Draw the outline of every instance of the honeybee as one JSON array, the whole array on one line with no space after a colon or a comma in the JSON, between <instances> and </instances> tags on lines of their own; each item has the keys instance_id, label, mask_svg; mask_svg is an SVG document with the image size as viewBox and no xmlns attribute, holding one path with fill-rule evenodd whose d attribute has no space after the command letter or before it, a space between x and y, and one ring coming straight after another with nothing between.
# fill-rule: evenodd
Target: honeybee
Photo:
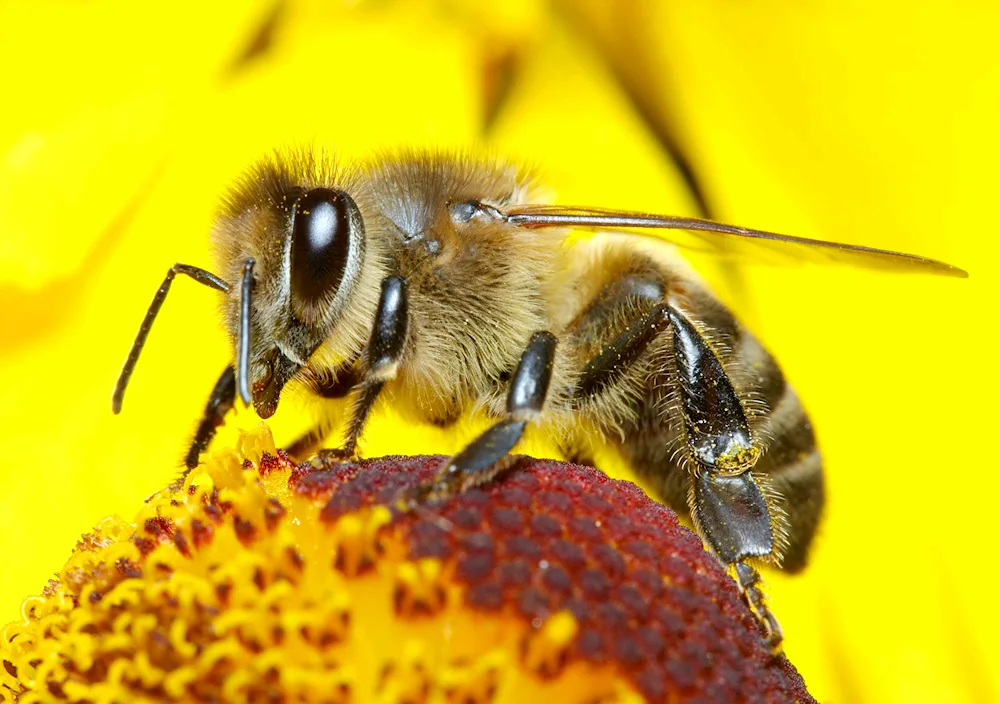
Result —
<instances>
[{"instance_id":1,"label":"honeybee","mask_svg":"<svg viewBox=\"0 0 1000 704\"><path fill-rule=\"evenodd\" d=\"M172 266L147 311L112 395L116 414L146 337L177 273L219 290L235 355L213 390L187 457L187 469L194 467L238 395L264 419L276 413L283 388L294 379L322 397L352 397L342 446L315 453L329 426L328 420L295 442L289 452L326 466L353 455L377 397L387 394L395 407L415 418L446 425L471 408L484 407L495 423L443 466L435 479L400 498L410 508L488 482L496 476L530 424L539 427L573 457L594 433L610 441L665 502L690 519L706 546L727 567L770 644L777 649L783 634L759 586L761 563L796 572L804 565L825 502L822 464L809 419L773 357L714 295L662 235L722 250L749 243L811 259L818 257L873 268L967 276L961 269L914 255L787 236L696 219L591 208L531 204L532 180L515 165L454 154L406 153L343 167L323 156L305 151L276 154L253 165L227 192L211 237L218 273L183 264ZM566 238L576 227L598 231L590 238Z\"/></svg>"}]
</instances>

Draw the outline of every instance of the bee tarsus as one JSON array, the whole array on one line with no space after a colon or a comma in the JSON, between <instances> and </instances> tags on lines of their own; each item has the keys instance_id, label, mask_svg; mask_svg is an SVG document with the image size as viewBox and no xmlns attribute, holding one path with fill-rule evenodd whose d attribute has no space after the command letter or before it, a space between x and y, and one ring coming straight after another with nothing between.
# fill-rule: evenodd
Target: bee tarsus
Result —
<instances>
[{"instance_id":1,"label":"bee tarsus","mask_svg":"<svg viewBox=\"0 0 1000 704\"><path fill-rule=\"evenodd\" d=\"M400 276L390 276L383 280L377 309L372 326L369 341L362 357L363 363L361 379L354 377L353 399L344 441L340 448L320 450L311 461L317 467L325 468L355 456L358 442L375 403L386 383L396 378L405 348L409 322L407 288L405 279ZM322 433L311 431L296 443L295 451L300 451L313 444L312 440L322 441Z\"/></svg>"},{"instance_id":2,"label":"bee tarsus","mask_svg":"<svg viewBox=\"0 0 1000 704\"><path fill-rule=\"evenodd\" d=\"M361 373L357 355L333 369L316 370L308 377L303 379L310 392L321 399L342 399L349 395L361 382ZM320 422L310 428L290 444L286 449L289 455L297 461L302 461L314 455L330 432L329 422Z\"/></svg>"},{"instance_id":3,"label":"bee tarsus","mask_svg":"<svg viewBox=\"0 0 1000 704\"><path fill-rule=\"evenodd\" d=\"M353 458L356 453L358 442L376 401L386 383L385 379L366 379L359 385L354 397L343 445L335 450L336 456L342 459Z\"/></svg>"},{"instance_id":4,"label":"bee tarsus","mask_svg":"<svg viewBox=\"0 0 1000 704\"><path fill-rule=\"evenodd\" d=\"M738 561L731 565L733 575L743 597L764 632L765 640L775 653L780 652L780 648L783 638L783 632L779 623L768 607L764 593L758 586L762 581L759 572L746 562Z\"/></svg>"}]
</instances>

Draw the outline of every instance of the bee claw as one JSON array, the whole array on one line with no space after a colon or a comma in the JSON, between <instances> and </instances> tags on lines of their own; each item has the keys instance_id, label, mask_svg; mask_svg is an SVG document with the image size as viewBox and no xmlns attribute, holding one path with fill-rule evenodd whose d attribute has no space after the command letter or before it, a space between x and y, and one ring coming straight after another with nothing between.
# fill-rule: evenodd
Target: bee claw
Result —
<instances>
[{"instance_id":1,"label":"bee claw","mask_svg":"<svg viewBox=\"0 0 1000 704\"><path fill-rule=\"evenodd\" d=\"M392 503L393 507L402 514L414 513L447 531L454 531L454 524L446 518L434 512L426 503L444 498L454 492L442 487L442 481L436 479L403 489Z\"/></svg>"},{"instance_id":2,"label":"bee claw","mask_svg":"<svg viewBox=\"0 0 1000 704\"><path fill-rule=\"evenodd\" d=\"M344 448L326 448L320 450L311 458L308 461L310 465L319 470L329 470L338 465L347 462L358 459L357 453Z\"/></svg>"},{"instance_id":3,"label":"bee claw","mask_svg":"<svg viewBox=\"0 0 1000 704\"><path fill-rule=\"evenodd\" d=\"M144 503L149 504L163 497L178 493L183 490L186 477L186 473L174 481L144 498Z\"/></svg>"},{"instance_id":4,"label":"bee claw","mask_svg":"<svg viewBox=\"0 0 1000 704\"><path fill-rule=\"evenodd\" d=\"M396 506L403 512L409 512L416 511L426 503L435 499L440 492L435 490L440 488L439 480L435 479L405 489L401 491L395 502Z\"/></svg>"}]
</instances>

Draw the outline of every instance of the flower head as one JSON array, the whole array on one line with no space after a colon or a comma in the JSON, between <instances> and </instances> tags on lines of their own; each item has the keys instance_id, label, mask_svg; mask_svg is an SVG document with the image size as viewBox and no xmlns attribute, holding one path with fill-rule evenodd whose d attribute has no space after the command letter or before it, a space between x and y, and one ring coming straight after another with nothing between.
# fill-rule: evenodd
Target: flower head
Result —
<instances>
[{"instance_id":1,"label":"flower head","mask_svg":"<svg viewBox=\"0 0 1000 704\"><path fill-rule=\"evenodd\" d=\"M266 428L242 437L239 449L215 455L178 493L156 495L131 522L109 517L79 542L71 558L40 596L26 599L21 621L6 625L0 636L0 699L96 702L156 701L455 702L583 701L813 701L788 659L771 655L732 581L671 510L650 500L636 485L609 479L592 468L521 458L500 481L404 515L387 508L403 490L434 475L443 457L395 457L347 463L327 472L292 463L274 445Z\"/></svg>"}]
</instances>

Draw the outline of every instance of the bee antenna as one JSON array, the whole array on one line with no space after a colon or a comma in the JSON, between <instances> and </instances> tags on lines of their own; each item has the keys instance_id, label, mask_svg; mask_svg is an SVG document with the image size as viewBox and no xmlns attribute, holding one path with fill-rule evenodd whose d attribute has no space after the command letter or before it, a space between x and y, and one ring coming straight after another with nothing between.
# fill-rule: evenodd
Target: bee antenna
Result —
<instances>
[{"instance_id":1,"label":"bee antenna","mask_svg":"<svg viewBox=\"0 0 1000 704\"><path fill-rule=\"evenodd\" d=\"M229 284L210 272L201 268L176 262L170 269L163 282L156 292L148 308L116 383L112 398L112 410L114 414L120 413L126 388L151 328L177 274L183 274L206 286L228 293L231 288Z\"/></svg>"},{"instance_id":2,"label":"bee antenna","mask_svg":"<svg viewBox=\"0 0 1000 704\"><path fill-rule=\"evenodd\" d=\"M253 281L254 258L250 257L244 263L241 291L238 335L237 368L238 390L241 398L246 405L250 405L252 399L249 384L249 362L251 325L250 321L251 303L251 293Z\"/></svg>"}]
</instances>

